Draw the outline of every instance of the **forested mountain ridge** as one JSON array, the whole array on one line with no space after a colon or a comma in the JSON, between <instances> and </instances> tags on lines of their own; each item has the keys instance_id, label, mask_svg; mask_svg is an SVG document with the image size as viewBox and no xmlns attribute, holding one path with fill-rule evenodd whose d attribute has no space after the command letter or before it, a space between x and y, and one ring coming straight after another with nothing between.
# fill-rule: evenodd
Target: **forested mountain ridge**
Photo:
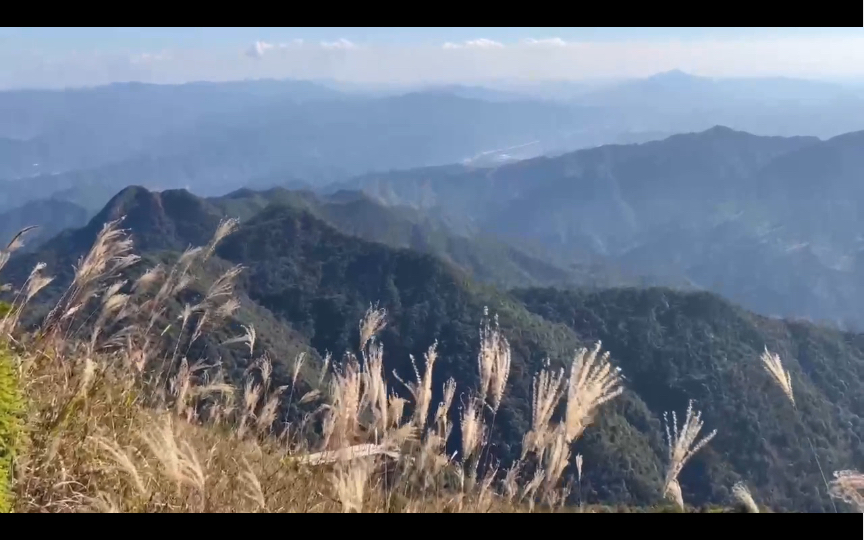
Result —
<instances>
[{"instance_id":1,"label":"forested mountain ridge","mask_svg":"<svg viewBox=\"0 0 864 540\"><path fill-rule=\"evenodd\" d=\"M719 127L704 132L678 135L641 145L607 146L481 170L426 169L358 177L341 187L362 190L385 204L409 205L461 221L464 227L495 235L509 242L529 242L566 261L598 261L627 273L662 277L718 293L764 315L805 318L858 328L864 323L864 290L860 287L862 267L859 213L855 209L864 202L857 179L864 168L864 139L859 131L823 141L810 137L762 137Z\"/></svg>"},{"instance_id":2,"label":"forested mountain ridge","mask_svg":"<svg viewBox=\"0 0 864 540\"><path fill-rule=\"evenodd\" d=\"M861 433L862 392L852 386L864 376L864 339L858 334L844 333L804 323L765 319L708 293L686 293L665 289L616 289L566 292L554 289L523 289L509 293L474 281L467 273L431 255L347 236L299 204L279 203L258 208L247 200L241 227L217 249L213 263L224 268L239 264L244 266L237 289L246 306L224 330L205 345L214 353L240 324L270 324L263 346L279 351L310 350L318 358L331 351L337 360L356 343L356 322L373 302L388 310L388 325L379 337L385 349L385 371L407 377L412 373L409 354L419 358L436 340L439 356L433 388L438 389L447 377L455 377L461 393L475 386L477 375L476 331L485 307L498 316L503 334L510 340L513 356L507 395L495 422L493 455L505 461L517 457L530 422L531 380L547 358L566 365L576 348L600 339L626 377L625 394L606 405L573 449L586 459L581 493L590 500L631 504L651 504L659 499L666 453L661 424L663 411L683 411L691 398L703 412L707 429L718 429L718 437L689 464L680 478L687 500L695 504L728 502L730 485L745 479L761 503L775 510L825 510L830 507L809 449L800 440L809 436L826 470L854 468L864 457L857 433ZM132 187L119 194L87 227L62 234L33 253L13 257L3 275L20 280L37 261L45 261L58 277L53 290L61 290L69 268L86 249L104 222L124 216L139 251L149 259L174 256L188 246L204 244L225 212L217 203L180 191L159 194ZM793 376L799 408L794 412L759 364L759 355L766 346L782 355ZM221 355L228 374L241 373L245 366L232 354ZM279 358L277 372L286 374L285 358Z\"/></svg>"}]
</instances>

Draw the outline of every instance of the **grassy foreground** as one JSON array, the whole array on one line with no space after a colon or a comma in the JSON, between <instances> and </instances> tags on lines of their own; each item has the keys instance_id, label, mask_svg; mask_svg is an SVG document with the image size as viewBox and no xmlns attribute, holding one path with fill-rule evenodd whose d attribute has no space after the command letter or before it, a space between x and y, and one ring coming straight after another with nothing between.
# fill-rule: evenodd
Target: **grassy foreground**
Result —
<instances>
[{"instance_id":1,"label":"grassy foreground","mask_svg":"<svg viewBox=\"0 0 864 540\"><path fill-rule=\"evenodd\" d=\"M577 351L568 370L543 369L533 381L531 430L524 435L521 459L504 470L490 459L487 442L508 383L511 348L493 318L483 317L478 355L479 387L467 392L450 379L444 385L440 402L433 402L432 375L437 358L435 343L415 365L414 380L402 381L411 402L395 394L384 377L384 352L375 335L386 325L386 312L371 307L359 324L357 349L338 362L327 360L311 381L302 355L295 358L290 384L275 387L272 361L266 354L254 355L257 335L253 327L223 345L248 348L250 365L241 384L231 385L214 359L186 358L195 343L231 318L238 307L232 283L242 269L235 267L195 292L196 275L237 222L223 221L209 245L185 251L172 266L156 266L128 282L129 270L140 262L119 222L108 223L76 269L73 282L38 328L18 328L23 312L34 297L52 281L39 264L0 315L0 511L29 512L545 512L688 511L677 477L690 458L710 441L715 432L700 437L703 427L699 412L689 408L680 424L674 411L667 418L668 466L664 480L665 499L649 510L584 505L579 496L583 457L571 454L571 445L589 428L598 409L621 393L622 375L599 346ZM861 474L840 472L829 488L835 496L860 505ZM764 363L794 404L790 381L778 358L766 353ZM733 487L739 510L760 511L745 485ZM17 237L0 255L0 269L21 241Z\"/></svg>"}]
</instances>

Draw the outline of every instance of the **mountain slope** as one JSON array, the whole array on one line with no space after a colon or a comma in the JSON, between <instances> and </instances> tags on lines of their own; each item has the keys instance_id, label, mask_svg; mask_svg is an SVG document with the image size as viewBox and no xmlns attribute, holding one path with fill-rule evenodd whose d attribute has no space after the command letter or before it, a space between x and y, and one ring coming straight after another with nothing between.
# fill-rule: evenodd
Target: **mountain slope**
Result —
<instances>
[{"instance_id":1,"label":"mountain slope","mask_svg":"<svg viewBox=\"0 0 864 540\"><path fill-rule=\"evenodd\" d=\"M0 213L0 239L9 239L26 227L37 225L38 229L31 231L27 236L25 248L31 249L52 238L62 231L68 228L77 228L83 226L91 216L87 210L67 201L47 199L30 202L21 207Z\"/></svg>"},{"instance_id":2,"label":"mountain slope","mask_svg":"<svg viewBox=\"0 0 864 540\"><path fill-rule=\"evenodd\" d=\"M644 198L661 209L662 198L675 194L679 202L697 202L701 197L703 207L714 197L725 195L742 185L747 177L777 157L819 141L811 137L760 137L718 126L707 131L673 136L663 140L636 145L612 145L577 151L553 158L541 157L491 169L429 168L390 173L377 173L358 177L342 184L346 188L362 189L387 203L442 209L456 216L464 213L476 222L505 221L516 211L516 205L537 199L537 203L579 204L578 211L610 198L624 206L617 214L625 214L628 206L641 205ZM642 219L664 219L666 214L654 217L647 208ZM667 203L677 214L692 209ZM519 212L535 212L534 207L519 206ZM569 188L562 198L557 191Z\"/></svg>"},{"instance_id":3,"label":"mountain slope","mask_svg":"<svg viewBox=\"0 0 864 540\"><path fill-rule=\"evenodd\" d=\"M345 234L397 248L407 248L437 256L466 271L476 280L505 287L539 285L572 286L603 286L640 283L640 279L625 274L610 266L571 265L557 264L544 255L506 243L491 236L471 231L463 231L432 214L401 206L386 207L361 192L341 191L323 197L307 191L291 191L279 188L259 192L243 189L222 197L207 199L210 203L220 208L224 214L246 219L253 216L269 205L276 203L294 207L308 211Z\"/></svg>"},{"instance_id":4,"label":"mountain slope","mask_svg":"<svg viewBox=\"0 0 864 540\"><path fill-rule=\"evenodd\" d=\"M152 151L159 138L173 131L187 129L206 117L239 113L252 107L275 101L308 102L318 99L340 99L340 93L306 81L290 81L260 80L212 83L204 82L177 85L162 85L138 83L119 83L99 87L58 90L20 90L0 92L0 116L4 121L0 126L0 178L4 179L65 172L76 169L89 169L130 158L144 151Z\"/></svg>"},{"instance_id":5,"label":"mountain slope","mask_svg":"<svg viewBox=\"0 0 864 540\"><path fill-rule=\"evenodd\" d=\"M769 315L804 317L859 328L864 324L864 312L861 308L864 292L860 284L864 271L860 230L863 224L857 208L864 200L859 181L860 171L864 169L864 132L857 132L809 145L778 157L748 176L737 192L722 199L710 219L678 222L654 231L635 249L623 254L618 260L625 267L640 266L647 272L657 272L672 261L697 284L721 293L728 298Z\"/></svg>"},{"instance_id":6,"label":"mountain slope","mask_svg":"<svg viewBox=\"0 0 864 540\"><path fill-rule=\"evenodd\" d=\"M494 103L437 92L423 92L380 98L344 97L332 91L323 91L318 99L298 99L290 92L262 92L260 81L239 85L117 86L55 94L14 95L0 92L0 112L23 100L19 127L11 131L31 134L30 138L0 144L0 167L14 180L0 197L0 210L87 184L104 190L101 196L92 203L101 208L113 194L131 183L154 189L188 188L200 195L218 195L237 189L251 179L277 174L318 185L371 171L454 163L486 151L543 141L528 155L536 155L569 139L571 132L597 116L592 111L572 106L532 101Z\"/></svg>"},{"instance_id":7,"label":"mountain slope","mask_svg":"<svg viewBox=\"0 0 864 540\"><path fill-rule=\"evenodd\" d=\"M665 140L636 145L599 147L552 158L540 158L492 169L427 169L359 177L342 187L361 189L384 203L411 205L461 221L465 227L500 236L509 242L530 242L565 260L598 260L631 274L658 276L714 291L765 315L801 317L864 328L864 302L861 221L857 209L864 201L858 177L864 168L864 131L820 141L811 137L761 137L720 127L703 132L673 136Z\"/></svg>"},{"instance_id":8,"label":"mountain slope","mask_svg":"<svg viewBox=\"0 0 864 540\"><path fill-rule=\"evenodd\" d=\"M716 213L718 204L735 197L746 184L746 179L774 158L817 142L812 138L763 138L717 126L703 133L677 135L664 140L637 145L609 146L577 152L557 159L554 173L548 165L535 173L528 162L519 176L537 179L529 192L511 202L502 212L489 218L486 227L512 234L547 234L550 230L566 242L570 236L582 237L584 242L599 242L605 250L613 252L647 230L673 222L689 224ZM547 241L555 241L555 237L546 237Z\"/></svg>"},{"instance_id":9,"label":"mountain slope","mask_svg":"<svg viewBox=\"0 0 864 540\"><path fill-rule=\"evenodd\" d=\"M500 315L502 328L520 328L512 338L514 350L511 405L501 412L500 437L508 443L500 448L502 457L514 457L518 450L515 445L528 425L528 396L531 377L546 356L563 358L579 343L575 335L560 325L552 325L526 312L518 303L497 291L473 284L463 272L431 256L393 248L344 235L306 211L286 205L270 206L248 221L217 250L215 264L243 264L239 289L242 298L248 298L254 309L269 313L287 327L291 336L303 336L300 343L278 344L284 349L311 345L320 355L331 350L337 358L356 344L356 323L371 303L381 302L393 319L380 338L388 351L387 373L397 370L404 378L413 372L408 355L419 357L437 340L441 358L436 371L436 389L451 375L465 385L475 384L476 328L485 305ZM170 256L186 246L204 244L220 219L208 202L184 192L151 193L141 188L130 188L122 192L83 229L67 232L44 245L38 252L13 258L3 275L20 284L36 261L44 261L60 275L43 297L49 299L69 283L71 264L87 250L104 222L126 215L124 226L130 230L138 250L152 258ZM233 374L244 366L227 365L225 370ZM230 364L234 358L227 354L223 360ZM233 326L251 321L239 319Z\"/></svg>"},{"instance_id":10,"label":"mountain slope","mask_svg":"<svg viewBox=\"0 0 864 540\"><path fill-rule=\"evenodd\" d=\"M585 338L600 339L627 375L629 385L652 410L683 410L690 398L703 413L706 429L718 429L718 435L682 476L682 488L714 501L735 480L734 473L742 474L757 499L770 507L829 511L821 477L806 440L809 436L827 472L864 462L864 448L858 435L864 430L864 336L842 333L803 323L772 320L753 315L708 293L684 294L662 289L626 289L587 293L535 290L520 290L515 295L532 311L551 321L564 323ZM798 415L758 361L764 347L779 353L792 375ZM706 475L719 480L705 490L702 480ZM586 453L584 459L607 460L604 456ZM591 434L602 437L602 429Z\"/></svg>"},{"instance_id":11,"label":"mountain slope","mask_svg":"<svg viewBox=\"0 0 864 540\"><path fill-rule=\"evenodd\" d=\"M439 356L433 385L437 390L449 375L457 379L461 394L476 383L476 331L485 306L499 316L502 331L512 344L513 358L506 399L494 423L495 455L506 461L516 456L530 421L531 379L546 358L567 363L575 347L601 339L627 378L625 393L605 406L573 450L586 456L582 492L589 500L649 505L659 499L665 456L661 422L663 411L683 412L690 397L705 414L706 429L719 429L718 437L686 467L682 479L686 499L694 504L727 502L729 486L744 478L759 501L775 510L824 510L828 508L812 458L802 441L810 437L826 470L854 468L864 459L864 451L856 435L862 429L864 364L864 337L805 324L770 320L751 314L708 293L683 293L660 289L620 289L601 291L520 290L511 295L473 282L462 272L432 256L347 236L301 207L276 203L252 214L217 250L210 274L238 263L245 267L237 287L245 309L223 330L209 338L202 352L223 359L227 373L237 377L245 367L241 355L228 354L218 344L241 331L238 324L262 324L265 347L286 355L305 348L318 357L331 350L338 362L341 352L355 347L358 319L372 302L388 310L388 325L381 334L387 374L397 371L403 378L413 373L408 355L419 357L437 339ZM45 261L61 276L54 289L62 287L72 263L86 250L104 220L127 214L126 225L148 259L173 257L189 243L200 244L222 215L218 205L183 192L151 193L138 187L123 191L86 228L67 232L42 246L38 252L13 258L3 275L23 279L36 261ZM759 365L758 357L765 345L781 354L792 373L801 415L800 421ZM288 356L278 356L277 370L286 375Z\"/></svg>"},{"instance_id":12,"label":"mountain slope","mask_svg":"<svg viewBox=\"0 0 864 540\"><path fill-rule=\"evenodd\" d=\"M569 151L629 139L645 140L663 133L698 131L719 124L766 135L816 135L826 137L861 128L864 117L864 98L859 91L824 83L783 79L708 79L675 72L610 86L572 99L548 101L541 92L532 98L489 89L454 86L380 97L340 92L313 82L264 80L168 85L129 83L59 91L25 90L0 92L0 179L37 179L40 186L6 203L0 199L0 209L8 209L71 187L55 187L56 176L83 174L108 186L96 206L101 207L119 188L137 183L155 189L187 187L200 195L214 195L236 189L251 179L280 172L315 186L369 172L470 161L494 164L514 159ZM142 167L149 167L147 174L137 174Z\"/></svg>"}]
</instances>

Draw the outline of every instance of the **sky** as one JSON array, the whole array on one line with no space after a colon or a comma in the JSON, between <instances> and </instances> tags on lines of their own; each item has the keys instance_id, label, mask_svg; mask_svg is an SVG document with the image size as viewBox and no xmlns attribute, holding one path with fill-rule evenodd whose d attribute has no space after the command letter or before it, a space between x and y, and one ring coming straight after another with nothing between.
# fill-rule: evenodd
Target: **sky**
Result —
<instances>
[{"instance_id":1,"label":"sky","mask_svg":"<svg viewBox=\"0 0 864 540\"><path fill-rule=\"evenodd\" d=\"M439 28L278 28L274 27L240 28L18 28L0 27L0 88L89 86L130 80L160 83L177 83L198 80L235 80L253 78L327 79L366 84L476 83L492 80L582 80L639 77L676 69L703 76L781 76L824 79L864 79L864 28L527 28Z\"/></svg>"}]
</instances>

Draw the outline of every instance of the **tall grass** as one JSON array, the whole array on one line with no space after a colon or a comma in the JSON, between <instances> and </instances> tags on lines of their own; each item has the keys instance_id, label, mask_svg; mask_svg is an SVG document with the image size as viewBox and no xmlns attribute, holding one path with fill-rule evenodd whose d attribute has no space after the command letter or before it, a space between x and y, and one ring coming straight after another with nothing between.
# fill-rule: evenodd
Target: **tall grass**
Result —
<instances>
[{"instance_id":1,"label":"tall grass","mask_svg":"<svg viewBox=\"0 0 864 540\"><path fill-rule=\"evenodd\" d=\"M481 325L478 361L479 385L454 409L458 382L447 380L434 403L433 373L438 357L437 345L431 343L421 362L412 357L413 373L404 380L394 374L411 400L396 395L384 375L384 347L376 338L387 323L387 312L371 306L359 324L357 348L339 361L327 357L320 372L301 385L305 356L295 358L288 384L275 386L272 359L260 349L254 327L223 344L247 348L250 363L242 381L228 381L218 360L189 357L193 345L232 316L238 307L232 284L243 268L235 266L207 284L199 277L219 242L238 226L235 220L223 221L209 245L187 250L173 264L151 268L132 281L127 270L141 264L120 221L105 224L89 253L77 265L71 284L38 328L20 328L21 314L50 280L41 263L19 289L11 292L12 304L0 321L17 395L23 395L25 437L18 442L11 492L15 512L472 512L570 510L573 479L581 489L583 458L571 451L605 404L623 393L623 376L600 345L577 351L567 369L552 369L547 362L533 380L531 429L524 437L521 457L505 469L487 458L495 418L506 393L511 359L510 346L495 321L485 317ZM673 412L669 465L663 491L684 508L678 472L715 434L696 442L703 423L690 407L680 432ZM293 406L305 412L286 423L282 412ZM448 443L458 434L459 450L448 454ZM734 490L740 499L746 487ZM183 298L179 311L171 306Z\"/></svg>"},{"instance_id":2,"label":"tall grass","mask_svg":"<svg viewBox=\"0 0 864 540\"><path fill-rule=\"evenodd\" d=\"M663 489L664 495L674 500L680 508L684 508L683 495L678 481L678 477L684 466L692 457L696 453L716 436L716 429L703 438L697 441L703 425L700 412L694 412L690 400L683 424L679 431L676 413L672 410L672 428L670 432L668 415L664 412L664 419L666 435L668 446L668 466Z\"/></svg>"},{"instance_id":3,"label":"tall grass","mask_svg":"<svg viewBox=\"0 0 864 540\"><path fill-rule=\"evenodd\" d=\"M5 342L4 336L0 332L0 513L8 513L12 507L11 480L13 462L18 451L22 433L21 418L23 403L19 387L18 374ZM0 271L5 266L14 251L23 246L22 238L32 227L18 233L4 249L0 249ZM0 301L0 321L5 321L14 315L14 305ZM0 292L11 290L11 286L7 285L0 281ZM0 323L0 330L4 329L4 324Z\"/></svg>"},{"instance_id":4,"label":"tall grass","mask_svg":"<svg viewBox=\"0 0 864 540\"><path fill-rule=\"evenodd\" d=\"M784 368L780 357L775 353L769 352L766 347L760 359L764 368L784 394L791 404L794 411L799 417L799 421L802 421L798 408L795 401L791 376L788 371ZM828 482L817 453L811 439L808 434L806 438L816 463L834 512L838 511L833 499L836 497L836 490L832 490Z\"/></svg>"}]
</instances>

